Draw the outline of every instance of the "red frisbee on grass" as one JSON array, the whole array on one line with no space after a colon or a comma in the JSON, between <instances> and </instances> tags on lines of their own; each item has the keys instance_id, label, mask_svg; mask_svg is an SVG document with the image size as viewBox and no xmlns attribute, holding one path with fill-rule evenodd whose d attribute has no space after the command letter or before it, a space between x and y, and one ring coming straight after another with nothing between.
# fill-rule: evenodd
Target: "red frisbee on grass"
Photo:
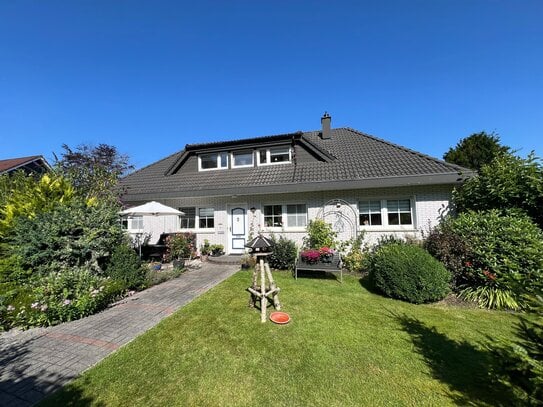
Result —
<instances>
[{"instance_id":1,"label":"red frisbee on grass","mask_svg":"<svg viewBox=\"0 0 543 407\"><path fill-rule=\"evenodd\" d=\"M290 317L287 313L277 311L279 312L272 312L270 315L270 320L275 323L278 324L286 324L290 322Z\"/></svg>"}]
</instances>

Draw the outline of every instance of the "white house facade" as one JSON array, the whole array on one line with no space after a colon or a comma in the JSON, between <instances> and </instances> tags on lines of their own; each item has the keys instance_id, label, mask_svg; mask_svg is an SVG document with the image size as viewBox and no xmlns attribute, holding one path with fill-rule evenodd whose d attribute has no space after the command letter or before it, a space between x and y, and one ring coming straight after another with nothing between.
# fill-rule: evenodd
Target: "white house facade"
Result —
<instances>
[{"instance_id":1,"label":"white house facade","mask_svg":"<svg viewBox=\"0 0 543 407\"><path fill-rule=\"evenodd\" d=\"M129 207L154 200L182 211L183 216L146 216L127 219L128 230L133 233L145 232L154 244L162 233L194 232L199 246L206 239L212 244L222 244L228 254L243 254L246 241L258 233L282 235L301 245L309 220L320 218L331 224L341 240L348 240L364 230L367 241L372 242L384 235L409 236L419 239L447 213L453 188L473 174L468 170L387 142L349 128L330 129L331 118L326 113L321 120L322 130L206 144L187 145L185 149L123 178L122 184L126 191L123 200Z\"/></svg>"}]
</instances>

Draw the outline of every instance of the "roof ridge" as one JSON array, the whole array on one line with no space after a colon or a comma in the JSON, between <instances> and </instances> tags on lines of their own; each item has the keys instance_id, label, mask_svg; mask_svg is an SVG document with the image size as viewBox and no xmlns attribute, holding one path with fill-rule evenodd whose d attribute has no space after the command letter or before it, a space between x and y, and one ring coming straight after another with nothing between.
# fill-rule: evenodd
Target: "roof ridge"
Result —
<instances>
[{"instance_id":1,"label":"roof ridge","mask_svg":"<svg viewBox=\"0 0 543 407\"><path fill-rule=\"evenodd\" d=\"M336 128L339 129L345 129L363 136L367 137L384 144L394 147L422 158L436 162L454 168L455 170L464 172L467 171L471 172L472 170L458 165L450 163L432 156L417 151L409 148L386 140L381 138L358 130L350 127Z\"/></svg>"},{"instance_id":2,"label":"roof ridge","mask_svg":"<svg viewBox=\"0 0 543 407\"><path fill-rule=\"evenodd\" d=\"M223 144L230 144L242 142L257 141L263 141L267 139L279 138L284 137L291 137L297 135L305 133L301 131L295 131L293 132L281 133L277 134L261 136L242 138L227 140L211 142L204 143L186 144L185 146L185 150L210 147Z\"/></svg>"}]
</instances>

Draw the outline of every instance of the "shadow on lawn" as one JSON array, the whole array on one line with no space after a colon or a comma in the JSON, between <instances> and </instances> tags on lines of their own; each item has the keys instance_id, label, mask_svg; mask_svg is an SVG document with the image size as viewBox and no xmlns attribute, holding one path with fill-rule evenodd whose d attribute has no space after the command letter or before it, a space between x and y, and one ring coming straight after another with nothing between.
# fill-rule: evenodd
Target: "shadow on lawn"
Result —
<instances>
[{"instance_id":1,"label":"shadow on lawn","mask_svg":"<svg viewBox=\"0 0 543 407\"><path fill-rule=\"evenodd\" d=\"M8 344L0 342L0 405L21 406L31 406L41 401L46 397L62 387L66 383L74 377L67 372L63 372L61 368L53 370L45 368L43 364L37 363L35 359L35 349L40 347L40 336L15 343ZM47 403L44 405L59 406L105 406L85 396L78 390L68 392L61 405L57 402Z\"/></svg>"},{"instance_id":2,"label":"shadow on lawn","mask_svg":"<svg viewBox=\"0 0 543 407\"><path fill-rule=\"evenodd\" d=\"M512 405L514 398L509 388L498 382L492 381L488 373L489 369L495 362L489 351L480 349L465 341L456 341L437 331L435 327L428 327L418 319L405 316L394 315L394 317L410 335L417 352L421 354L429 367L434 378L449 386L453 393L449 395L457 405L478 405L482 404L497 405Z\"/></svg>"}]
</instances>

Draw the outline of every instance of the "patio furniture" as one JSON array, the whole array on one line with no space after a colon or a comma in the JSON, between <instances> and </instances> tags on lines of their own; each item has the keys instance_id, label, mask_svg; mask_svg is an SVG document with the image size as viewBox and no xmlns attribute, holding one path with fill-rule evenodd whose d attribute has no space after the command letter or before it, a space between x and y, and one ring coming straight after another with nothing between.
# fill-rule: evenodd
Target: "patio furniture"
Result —
<instances>
[{"instance_id":1,"label":"patio furniture","mask_svg":"<svg viewBox=\"0 0 543 407\"><path fill-rule=\"evenodd\" d=\"M296 280L298 277L298 271L300 270L308 272L314 271L335 273L339 272L340 276L340 282L342 282L342 262L341 257L339 253L334 253L332 257L329 261L325 261L319 260L319 261L310 263L305 261L301 259L301 254L298 254L295 264L294 271L294 276Z\"/></svg>"}]
</instances>

